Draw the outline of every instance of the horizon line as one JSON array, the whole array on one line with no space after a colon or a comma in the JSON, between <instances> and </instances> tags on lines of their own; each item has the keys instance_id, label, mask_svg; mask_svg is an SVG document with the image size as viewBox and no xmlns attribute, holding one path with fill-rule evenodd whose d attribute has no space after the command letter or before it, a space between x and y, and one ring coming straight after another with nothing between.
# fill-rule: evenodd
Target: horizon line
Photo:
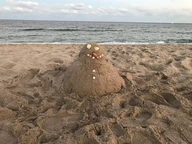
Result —
<instances>
[{"instance_id":1,"label":"horizon line","mask_svg":"<svg viewBox=\"0 0 192 144\"><path fill-rule=\"evenodd\" d=\"M40 19L36 20L38 19L1 19L0 17L0 20L4 20L17 21L50 21L55 22L53 21L58 22L96 22L111 23L147 23L162 24L192 24L192 23L188 22L190 23L186 22L156 22L150 21L152 22L146 21L134 21L136 22L132 21L102 21L94 20L96 21L92 20L94 21L84 20L76 20L78 21L74 20L56 20Z\"/></svg>"}]
</instances>

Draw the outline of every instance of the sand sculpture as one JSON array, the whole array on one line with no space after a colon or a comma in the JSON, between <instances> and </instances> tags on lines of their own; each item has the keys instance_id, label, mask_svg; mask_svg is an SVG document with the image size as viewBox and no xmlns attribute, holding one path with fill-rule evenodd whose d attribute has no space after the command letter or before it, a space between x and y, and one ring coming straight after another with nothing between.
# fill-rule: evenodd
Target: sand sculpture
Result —
<instances>
[{"instance_id":1,"label":"sand sculpture","mask_svg":"<svg viewBox=\"0 0 192 144\"><path fill-rule=\"evenodd\" d=\"M87 96L104 95L108 93L117 92L124 86L125 86L124 81L120 75L119 75L118 71L111 63L107 61L106 55L106 51L104 50L103 46L100 46L96 43L91 43L84 45L84 46L80 52L78 57L67 70L65 73L63 86L66 93L75 93L81 96Z\"/></svg>"}]
</instances>

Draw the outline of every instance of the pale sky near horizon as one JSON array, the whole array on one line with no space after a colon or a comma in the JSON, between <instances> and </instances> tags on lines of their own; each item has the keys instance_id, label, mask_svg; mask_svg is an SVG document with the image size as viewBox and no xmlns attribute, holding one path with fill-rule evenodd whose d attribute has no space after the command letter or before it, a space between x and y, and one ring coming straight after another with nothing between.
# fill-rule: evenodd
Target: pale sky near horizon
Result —
<instances>
[{"instance_id":1,"label":"pale sky near horizon","mask_svg":"<svg viewBox=\"0 0 192 144\"><path fill-rule=\"evenodd\" d=\"M61 20L76 21L74 20L81 21L111 21L134 22L166 22L192 23L192 0L131 0L115 0L111 1L107 0L50 0L0 0L0 19L7 19L46 20Z\"/></svg>"}]
</instances>

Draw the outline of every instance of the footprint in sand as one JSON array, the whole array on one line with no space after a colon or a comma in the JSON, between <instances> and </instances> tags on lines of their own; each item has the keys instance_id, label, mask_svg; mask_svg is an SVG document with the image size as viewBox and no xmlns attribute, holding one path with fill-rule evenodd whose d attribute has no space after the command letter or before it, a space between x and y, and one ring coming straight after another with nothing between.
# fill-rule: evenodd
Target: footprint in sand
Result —
<instances>
[{"instance_id":1,"label":"footprint in sand","mask_svg":"<svg viewBox=\"0 0 192 144\"><path fill-rule=\"evenodd\" d=\"M155 94L148 94L140 96L146 101L150 101L158 105L164 105L169 106L169 105L162 96Z\"/></svg>"},{"instance_id":2,"label":"footprint in sand","mask_svg":"<svg viewBox=\"0 0 192 144\"><path fill-rule=\"evenodd\" d=\"M39 72L40 70L35 68L34 69L30 69L26 71L25 72L22 76L21 78L22 82L28 82L34 78Z\"/></svg>"},{"instance_id":3,"label":"footprint in sand","mask_svg":"<svg viewBox=\"0 0 192 144\"><path fill-rule=\"evenodd\" d=\"M173 94L169 93L161 93L160 95L154 94L150 94L141 96L143 99L147 101L148 100L158 105L172 106L173 107L177 109L181 108L182 107L180 103Z\"/></svg>"},{"instance_id":4,"label":"footprint in sand","mask_svg":"<svg viewBox=\"0 0 192 144\"><path fill-rule=\"evenodd\" d=\"M140 120L141 121L145 121L151 118L152 117L152 113L146 111L142 111L140 112L136 115L136 119Z\"/></svg>"},{"instance_id":5,"label":"footprint in sand","mask_svg":"<svg viewBox=\"0 0 192 144\"><path fill-rule=\"evenodd\" d=\"M22 85L28 83L30 82L28 81L30 81L38 74L40 70L38 69L33 68L35 69L30 69L23 72L21 73L23 74L14 77L7 82L7 87L10 87L18 85Z\"/></svg>"},{"instance_id":6,"label":"footprint in sand","mask_svg":"<svg viewBox=\"0 0 192 144\"><path fill-rule=\"evenodd\" d=\"M146 110L144 110L138 107L132 107L132 109L130 109L127 111L121 114L123 115L121 117L126 119L129 118L137 120L141 122L146 121L151 118L153 114L150 112Z\"/></svg>"},{"instance_id":7,"label":"footprint in sand","mask_svg":"<svg viewBox=\"0 0 192 144\"><path fill-rule=\"evenodd\" d=\"M143 100L140 98L136 96L135 96L131 98L129 102L129 105L134 106L136 106L141 107L143 104Z\"/></svg>"},{"instance_id":8,"label":"footprint in sand","mask_svg":"<svg viewBox=\"0 0 192 144\"><path fill-rule=\"evenodd\" d=\"M59 58L51 58L51 60L50 58L48 62L52 62L60 64L63 64L63 60L62 60Z\"/></svg>"},{"instance_id":9,"label":"footprint in sand","mask_svg":"<svg viewBox=\"0 0 192 144\"><path fill-rule=\"evenodd\" d=\"M105 144L106 142L105 138L106 139L107 137L107 143L112 144L116 143L116 137L119 137L125 133L126 132L122 131L122 127L120 125L116 124L112 124L111 126L107 123L103 122L102 124L100 123L98 123L87 125L79 129L74 133L76 140L77 142L78 140L78 144L101 144L102 142L102 140ZM121 132L117 131L120 130Z\"/></svg>"},{"instance_id":10,"label":"footprint in sand","mask_svg":"<svg viewBox=\"0 0 192 144\"><path fill-rule=\"evenodd\" d=\"M192 59L190 58L185 58L185 59L181 61L181 65L186 69L188 70L192 70Z\"/></svg>"},{"instance_id":11,"label":"footprint in sand","mask_svg":"<svg viewBox=\"0 0 192 144\"><path fill-rule=\"evenodd\" d=\"M186 58L185 57L185 56L175 56L174 59L176 61L181 61Z\"/></svg>"},{"instance_id":12,"label":"footprint in sand","mask_svg":"<svg viewBox=\"0 0 192 144\"><path fill-rule=\"evenodd\" d=\"M161 95L165 100L166 101L173 107L177 109L181 108L182 107L181 104L176 98L173 94L169 93L161 93Z\"/></svg>"},{"instance_id":13,"label":"footprint in sand","mask_svg":"<svg viewBox=\"0 0 192 144\"><path fill-rule=\"evenodd\" d=\"M155 137L150 134L145 132L146 131L132 131L131 136L131 143L136 144L152 144L159 143L159 141L157 141Z\"/></svg>"},{"instance_id":14,"label":"footprint in sand","mask_svg":"<svg viewBox=\"0 0 192 144\"><path fill-rule=\"evenodd\" d=\"M123 128L120 124L114 124L116 125L112 125L110 128L114 135L117 137L123 136L125 134L125 130Z\"/></svg>"},{"instance_id":15,"label":"footprint in sand","mask_svg":"<svg viewBox=\"0 0 192 144\"><path fill-rule=\"evenodd\" d=\"M76 131L78 128L78 121L82 119L83 117L83 115L78 114L74 114L62 113L64 114L60 114L53 116L47 116L38 118L37 123L38 125L42 130L47 132L50 133L54 134L55 133L68 133Z\"/></svg>"},{"instance_id":16,"label":"footprint in sand","mask_svg":"<svg viewBox=\"0 0 192 144\"><path fill-rule=\"evenodd\" d=\"M0 121L11 119L14 117L15 117L16 113L11 110L7 108L0 108Z\"/></svg>"},{"instance_id":17,"label":"footprint in sand","mask_svg":"<svg viewBox=\"0 0 192 144\"><path fill-rule=\"evenodd\" d=\"M16 144L17 142L17 138L12 135L11 133L4 130L0 130L0 138L1 142L0 143L3 144Z\"/></svg>"}]
</instances>

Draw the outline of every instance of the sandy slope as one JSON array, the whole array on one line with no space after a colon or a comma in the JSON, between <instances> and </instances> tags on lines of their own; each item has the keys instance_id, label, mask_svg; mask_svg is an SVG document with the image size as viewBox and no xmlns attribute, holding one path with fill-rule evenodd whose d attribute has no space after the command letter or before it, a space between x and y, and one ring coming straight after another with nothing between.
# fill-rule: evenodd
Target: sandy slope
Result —
<instances>
[{"instance_id":1,"label":"sandy slope","mask_svg":"<svg viewBox=\"0 0 192 144\"><path fill-rule=\"evenodd\" d=\"M126 82L127 87L119 92L100 97L80 97L74 94L70 95L63 94L61 84L64 72L74 59L77 57L82 45L13 45L0 45L0 136L1 144L12 144L16 143L27 144L47 143L86 144L90 143L93 144L130 144L128 143L137 144L159 144L172 143L176 144L181 143L192 143L192 45L106 45L109 59L120 71L122 76Z\"/></svg>"}]
</instances>

